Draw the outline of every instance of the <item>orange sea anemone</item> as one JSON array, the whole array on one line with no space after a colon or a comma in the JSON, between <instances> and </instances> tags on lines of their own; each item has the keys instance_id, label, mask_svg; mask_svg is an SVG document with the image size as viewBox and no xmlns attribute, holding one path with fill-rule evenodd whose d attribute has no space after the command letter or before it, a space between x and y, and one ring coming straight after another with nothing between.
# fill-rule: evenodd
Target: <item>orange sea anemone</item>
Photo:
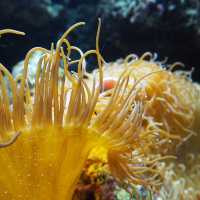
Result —
<instances>
[{"instance_id":1,"label":"orange sea anemone","mask_svg":"<svg viewBox=\"0 0 200 200\"><path fill-rule=\"evenodd\" d=\"M159 172L156 168L156 164L161 156L151 157L144 156L148 153L148 148L144 148L146 144L139 135L143 130L142 124L144 120L144 104L142 100L137 97L139 91L137 86L141 81L134 83L130 86L129 82L131 70L125 70L118 78L114 89L108 100L104 105L99 112L95 112L97 106L97 102L101 102L101 94L104 77L102 67L103 59L99 51L98 40L99 40L100 24L98 29L96 41L96 49L82 53L80 49L71 45L67 38L68 34L73 30L85 23L77 23L68 29L57 43L56 48L52 45L50 50L39 47L31 49L27 54L24 63L24 72L16 81L12 76L8 70L0 63L0 160L0 200L31 200L35 199L40 200L48 199L55 200L62 200L71 199L82 169L87 158L92 149L99 147L104 149L110 169L114 176L123 181L130 181L134 183L148 185L155 185L159 183ZM27 76L30 56L34 51L42 51L43 53L38 63L33 96L30 92ZM90 86L84 79L86 69L85 62L86 56L93 54L97 57L99 68L99 75L97 80L93 79L93 83ZM71 52L76 51L80 53L80 60L70 60ZM77 64L77 73L70 73L69 68L70 64ZM65 74L60 78L58 71L63 63ZM8 32L3 30L0 34ZM9 85L5 80L6 77Z\"/></svg>"},{"instance_id":2,"label":"orange sea anemone","mask_svg":"<svg viewBox=\"0 0 200 200\"><path fill-rule=\"evenodd\" d=\"M193 82L191 78L191 72L180 70L174 70L174 68L183 66L183 63L176 63L172 65L168 65L164 62L157 62L151 53L146 53L141 57L132 54L124 58L112 63L104 63L103 70L104 75L103 84L103 91L101 92L100 99L95 109L97 113L102 111L113 92L121 73L125 70L130 71L127 87L130 88L135 84L137 93L135 99L143 102L144 110L142 121L142 127L139 136L140 145L144 144L142 149L147 152L149 157L149 152L158 153L163 155L172 154L177 156L177 161L169 164L164 163L163 174L163 180L164 184L158 194L153 194L159 199L181 199L187 199L194 200L199 199L199 156L200 150L199 146L200 132L200 126L199 122L200 116L200 88L199 84ZM98 150L91 153L91 158L101 155L104 161L105 155L102 151ZM91 85L91 74L87 74L87 82ZM98 79L98 68L92 73ZM192 153L193 157L192 162L188 158L188 153ZM179 166L183 166L185 170L180 170Z\"/></svg>"},{"instance_id":3,"label":"orange sea anemone","mask_svg":"<svg viewBox=\"0 0 200 200\"><path fill-rule=\"evenodd\" d=\"M148 139L149 146L155 153L155 150L163 154L176 154L179 149L189 138L193 137L193 144L191 145L187 144L187 149L193 151L195 148L195 151L200 152L197 136L199 137L200 133L199 116L200 118L200 86L193 83L190 77L191 72L186 72L179 70L172 72L175 67L183 65L179 62L169 66L161 62L156 61L154 57L149 53L146 53L140 58L133 54L128 56L123 61L122 59L112 63L108 63L103 66L105 84L105 90L101 95L101 101L96 108L96 112L101 112L101 108L103 108L105 103L114 90L112 88L116 83L121 73L125 70L130 71L128 87L130 87L139 81L136 87L137 93L135 97L137 100L141 100L145 106L142 125L143 131L140 137L143 137L143 141ZM98 74L98 69L93 72L94 75ZM88 75L89 80L92 75Z\"/></svg>"}]
</instances>

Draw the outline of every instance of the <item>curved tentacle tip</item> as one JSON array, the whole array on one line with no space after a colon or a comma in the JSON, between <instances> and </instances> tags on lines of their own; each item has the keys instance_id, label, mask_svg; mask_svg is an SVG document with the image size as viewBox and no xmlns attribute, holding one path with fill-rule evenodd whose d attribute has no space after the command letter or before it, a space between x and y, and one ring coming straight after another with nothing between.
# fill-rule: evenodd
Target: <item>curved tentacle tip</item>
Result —
<instances>
[{"instance_id":1,"label":"curved tentacle tip","mask_svg":"<svg viewBox=\"0 0 200 200\"><path fill-rule=\"evenodd\" d=\"M27 34L26 33L21 31L19 31L12 29L3 29L1 30L0 31L0 37L4 34L14 34L23 36Z\"/></svg>"},{"instance_id":2,"label":"curved tentacle tip","mask_svg":"<svg viewBox=\"0 0 200 200\"><path fill-rule=\"evenodd\" d=\"M18 138L21 134L21 132L17 132L10 140L4 143L2 143L0 144L0 148L4 148L9 146L13 144Z\"/></svg>"}]
</instances>

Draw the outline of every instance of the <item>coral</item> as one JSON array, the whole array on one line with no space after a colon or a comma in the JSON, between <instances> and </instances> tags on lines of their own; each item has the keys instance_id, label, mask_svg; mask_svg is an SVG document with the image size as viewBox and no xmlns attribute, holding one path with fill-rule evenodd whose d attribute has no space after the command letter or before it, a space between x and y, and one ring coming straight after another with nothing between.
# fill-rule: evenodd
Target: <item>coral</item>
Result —
<instances>
[{"instance_id":1,"label":"coral","mask_svg":"<svg viewBox=\"0 0 200 200\"><path fill-rule=\"evenodd\" d=\"M145 17L154 18L150 15L155 15L159 18L163 13L165 8L163 4L158 2L154 0L139 0L124 0L126 1L118 0L114 0L107 2L109 1L102 0L100 5L99 8L102 13L104 13L104 16L109 15L113 16L115 18L124 19L128 18L130 23L135 23L142 22L152 26L151 21L152 23L152 19L148 20L149 21L144 22ZM144 14L146 16L141 16Z\"/></svg>"},{"instance_id":2,"label":"coral","mask_svg":"<svg viewBox=\"0 0 200 200\"><path fill-rule=\"evenodd\" d=\"M60 13L64 9L63 5L54 1L48 0L41 0L43 1L34 0L30 2L26 0L19 1L13 0L9 0L7 1L1 1L0 3L0 7L3 11L3 8L7 8L5 12L2 12L2 19L8 19L8 15L15 21L21 20L34 27L38 27L45 26L49 21L59 17ZM37 24L35 18L36 14L38 16L40 20L37 20ZM21 14L17 13L18 10L21 10Z\"/></svg>"},{"instance_id":3,"label":"coral","mask_svg":"<svg viewBox=\"0 0 200 200\"><path fill-rule=\"evenodd\" d=\"M130 200L142 199L147 200L198 200L200 196L200 187L199 185L200 173L199 169L200 165L200 159L199 155L191 154L187 154L185 158L181 160L177 160L172 162L160 162L159 168L162 172L164 177L162 186L158 190L153 192L139 185L135 185L127 184L122 185L113 178L110 174L106 167L105 163L98 160L88 160L86 165L85 165L81 179L77 188L76 195L79 197L76 199L87 199L92 192L93 198L98 199L116 199L121 200L125 199Z\"/></svg>"},{"instance_id":4,"label":"coral","mask_svg":"<svg viewBox=\"0 0 200 200\"><path fill-rule=\"evenodd\" d=\"M88 159L85 165L81 175L80 180L77 186L76 191L74 194L74 199L86 199L90 196L93 196L93 198L98 199L114 199L115 195L114 196L114 191L116 187L117 183L113 177L111 176L106 163L100 160L94 160Z\"/></svg>"},{"instance_id":5,"label":"coral","mask_svg":"<svg viewBox=\"0 0 200 200\"><path fill-rule=\"evenodd\" d=\"M192 26L196 26L199 22L199 17L198 13L200 8L200 3L196 0L185 1L179 0L172 1L172 0L167 1L161 0L112 0L110 1L102 0L99 7L100 11L104 14L105 18L107 15L122 19L128 19L130 23L144 23L148 27L154 27L157 22L158 24L162 17L164 17L167 15L171 15L172 18L174 12L182 14L179 17L184 21L180 24L188 27ZM148 20L144 19L148 18Z\"/></svg>"},{"instance_id":6,"label":"coral","mask_svg":"<svg viewBox=\"0 0 200 200\"><path fill-rule=\"evenodd\" d=\"M134 200L142 198L145 199L150 199L150 192L145 188L140 185L136 185L132 184L118 182L115 178L111 175L106 162L103 161L98 159L88 159L84 168L81 175L80 180L77 186L76 191L74 194L74 199L84 200L90 198L94 199L109 200L115 200L113 199L121 200L125 199L130 200Z\"/></svg>"}]
</instances>

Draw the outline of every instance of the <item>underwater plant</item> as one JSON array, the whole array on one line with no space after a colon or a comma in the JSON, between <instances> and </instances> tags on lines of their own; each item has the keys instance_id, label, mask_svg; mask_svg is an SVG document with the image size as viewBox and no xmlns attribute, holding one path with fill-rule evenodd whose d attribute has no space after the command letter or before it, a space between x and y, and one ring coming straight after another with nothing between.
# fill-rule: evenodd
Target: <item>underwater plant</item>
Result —
<instances>
[{"instance_id":1,"label":"underwater plant","mask_svg":"<svg viewBox=\"0 0 200 200\"><path fill-rule=\"evenodd\" d=\"M103 76L102 64L104 61L99 51L99 46L100 22L98 29L96 39L96 49L83 53L79 48L74 46L68 41L67 37L71 31L85 24L81 22L74 25L68 29L57 43L55 48L52 43L50 50L40 47L36 47L30 50L25 57L23 74L15 80L11 74L1 63L0 66L0 172L0 200L7 200L34 199L41 200L45 199L58 200L64 200L72 198L75 188L84 165L91 151L94 149L102 148L105 153L110 170L115 177L122 181L129 181L138 184L154 186L160 184L160 172L156 168L158 160L162 159L159 155L151 156L145 156L148 152L148 148L144 148L146 144L139 136L143 130L142 125L144 109L143 101L136 98L138 81L128 88L129 82L130 71L126 70L122 73L117 81L113 92L103 109L99 112L95 112L97 104L101 100L100 96L103 89ZM29 60L32 54L37 51L41 51L43 54L35 67L37 68L34 90L32 96L28 82L28 75ZM90 55L95 55L99 66L99 73L98 79L93 78L93 82L90 86L84 78L86 74L86 58ZM76 60L69 59L73 51L80 53L80 59ZM77 72L70 72L69 67L73 64L77 64ZM64 75L59 77L59 69L64 65ZM0 33L11 32L3 29ZM20 32L10 31L17 34L22 32Z\"/></svg>"}]
</instances>

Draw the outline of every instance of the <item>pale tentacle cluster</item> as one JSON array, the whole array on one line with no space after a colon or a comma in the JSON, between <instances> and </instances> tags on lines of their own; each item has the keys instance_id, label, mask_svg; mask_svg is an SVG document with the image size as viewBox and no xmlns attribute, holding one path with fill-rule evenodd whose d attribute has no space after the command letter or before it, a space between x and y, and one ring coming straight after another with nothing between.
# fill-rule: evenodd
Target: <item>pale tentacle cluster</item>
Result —
<instances>
[{"instance_id":1,"label":"pale tentacle cluster","mask_svg":"<svg viewBox=\"0 0 200 200\"><path fill-rule=\"evenodd\" d=\"M199 183L200 173L200 157L199 155L191 154L187 154L185 160L179 161L180 162L162 163L159 167L163 169L164 175L164 182L159 192L154 196L158 196L163 199L170 200L198 200L200 196L200 187Z\"/></svg>"},{"instance_id":2,"label":"pale tentacle cluster","mask_svg":"<svg viewBox=\"0 0 200 200\"><path fill-rule=\"evenodd\" d=\"M125 69L131 71L130 76L130 80L128 86L130 88L137 81L141 78L153 72L157 72L140 81L136 88L138 91L135 99L140 100L144 103L145 107L143 118L143 126L144 130L140 137L149 142L149 148L157 152L164 153L162 154L176 153L180 146L193 136L199 135L199 126L197 121L199 120L200 106L199 98L200 92L198 84L194 84L190 78L191 72L179 70L179 71L172 72L176 67L183 66L183 64L178 62L168 66L166 65L166 61L156 62L157 56L148 52L141 56L140 58L134 54L129 55L123 61L122 59L114 63L104 64L103 70L105 79L116 80ZM97 107L97 112L100 112L105 103L114 90L109 90L101 94L102 100ZM97 74L98 70L94 70L94 75Z\"/></svg>"}]
</instances>

